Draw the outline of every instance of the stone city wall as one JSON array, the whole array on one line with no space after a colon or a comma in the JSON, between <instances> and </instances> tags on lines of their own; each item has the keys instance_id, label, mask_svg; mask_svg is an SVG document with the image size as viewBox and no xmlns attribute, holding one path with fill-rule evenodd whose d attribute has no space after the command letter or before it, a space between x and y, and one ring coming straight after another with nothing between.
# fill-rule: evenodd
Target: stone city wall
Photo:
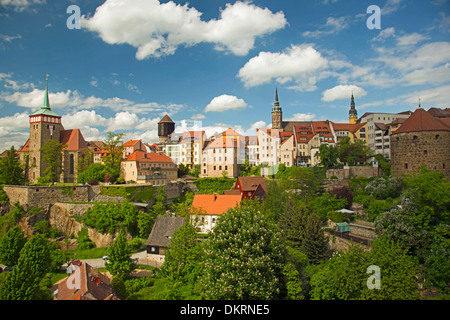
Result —
<instances>
[{"instance_id":1,"label":"stone city wall","mask_svg":"<svg viewBox=\"0 0 450 320\"><path fill-rule=\"evenodd\" d=\"M18 202L22 205L27 205L31 207L44 207L59 202L87 202L91 200L90 197L93 194L89 191L90 186L10 186L5 185L3 188L12 204Z\"/></svg>"}]
</instances>

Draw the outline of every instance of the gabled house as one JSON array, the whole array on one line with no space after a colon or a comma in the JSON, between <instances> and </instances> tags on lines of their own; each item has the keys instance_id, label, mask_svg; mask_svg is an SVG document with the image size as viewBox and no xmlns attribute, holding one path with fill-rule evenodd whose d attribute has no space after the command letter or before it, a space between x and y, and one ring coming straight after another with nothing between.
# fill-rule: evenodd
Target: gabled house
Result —
<instances>
[{"instance_id":1,"label":"gabled house","mask_svg":"<svg viewBox=\"0 0 450 320\"><path fill-rule=\"evenodd\" d=\"M176 231L185 223L186 219L182 217L178 217L174 215L170 215L168 216L158 216L155 222L151 232L146 242L147 252L147 258L159 268L164 261L165 254L171 238Z\"/></svg>"},{"instance_id":2,"label":"gabled house","mask_svg":"<svg viewBox=\"0 0 450 320\"><path fill-rule=\"evenodd\" d=\"M54 300L120 300L115 293L113 288L112 288L110 279L96 269L90 266L89 264L77 260L69 265L68 270L71 274L65 279L59 283L57 289L54 293Z\"/></svg>"},{"instance_id":3,"label":"gabled house","mask_svg":"<svg viewBox=\"0 0 450 320\"><path fill-rule=\"evenodd\" d=\"M201 168L200 177L222 177L223 175L234 178L239 176L241 164L245 164L245 155L246 151L245 144L245 137L231 128L213 137L212 136L210 142L205 144L203 151L203 156Z\"/></svg>"},{"instance_id":4,"label":"gabled house","mask_svg":"<svg viewBox=\"0 0 450 320\"><path fill-rule=\"evenodd\" d=\"M134 181L135 183L144 184L150 184L156 186L168 184L168 182L177 178L177 167L173 160L164 154L160 153L149 153L137 150L121 162L121 171L126 182Z\"/></svg>"},{"instance_id":5,"label":"gabled house","mask_svg":"<svg viewBox=\"0 0 450 320\"><path fill-rule=\"evenodd\" d=\"M240 195L242 196L242 199L255 199L261 202L265 199L265 196L268 190L265 182L263 177L251 176L249 177L238 177L234 189L240 191Z\"/></svg>"},{"instance_id":6,"label":"gabled house","mask_svg":"<svg viewBox=\"0 0 450 320\"><path fill-rule=\"evenodd\" d=\"M241 195L231 194L225 194L221 195L213 194L195 194L191 208L191 221L196 225L199 230L199 233L208 233L214 228L217 218L228 210L235 207L240 204L242 197Z\"/></svg>"},{"instance_id":7,"label":"gabled house","mask_svg":"<svg viewBox=\"0 0 450 320\"><path fill-rule=\"evenodd\" d=\"M124 143L123 144L123 159L125 159L136 151L138 150L143 151L148 151L146 145L140 140L130 140Z\"/></svg>"}]
</instances>

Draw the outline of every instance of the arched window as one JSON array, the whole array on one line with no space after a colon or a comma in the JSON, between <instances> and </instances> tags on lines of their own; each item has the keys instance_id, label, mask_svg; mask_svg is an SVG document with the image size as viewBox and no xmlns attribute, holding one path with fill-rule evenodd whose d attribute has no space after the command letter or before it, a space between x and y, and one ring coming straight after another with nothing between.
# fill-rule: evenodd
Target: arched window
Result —
<instances>
[{"instance_id":1,"label":"arched window","mask_svg":"<svg viewBox=\"0 0 450 320\"><path fill-rule=\"evenodd\" d=\"M70 174L74 174L74 155L72 154L70 154L69 159L69 172Z\"/></svg>"}]
</instances>

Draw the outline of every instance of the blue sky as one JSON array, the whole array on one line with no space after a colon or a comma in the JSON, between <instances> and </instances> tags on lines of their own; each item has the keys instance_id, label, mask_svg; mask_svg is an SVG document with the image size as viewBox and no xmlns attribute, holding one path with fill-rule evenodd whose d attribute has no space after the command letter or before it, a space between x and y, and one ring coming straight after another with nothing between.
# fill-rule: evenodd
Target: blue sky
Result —
<instances>
[{"instance_id":1,"label":"blue sky","mask_svg":"<svg viewBox=\"0 0 450 320\"><path fill-rule=\"evenodd\" d=\"M21 146L28 138L28 115L42 106L46 74L49 74L50 103L53 110L62 116L65 129L80 128L87 140L99 140L105 137L107 131L124 132L127 139L141 139L149 143L157 141L157 123L166 112L176 122L177 130L202 127L209 135L231 127L245 134L254 134L255 128L270 128L275 89L277 85L284 119L348 121L350 94L354 92L358 117L367 112L400 112L417 108L419 96L423 107L450 107L450 2L441 0L427 1L387 0L381 1L339 0L305 1L283 0L225 1L213 0L173 1L143 0L0 0L0 149ZM366 22L372 13L365 13L370 5L377 5L381 10L381 29L368 29ZM66 12L69 5L77 5L81 10L80 29L68 29L66 23L71 14Z\"/></svg>"}]
</instances>

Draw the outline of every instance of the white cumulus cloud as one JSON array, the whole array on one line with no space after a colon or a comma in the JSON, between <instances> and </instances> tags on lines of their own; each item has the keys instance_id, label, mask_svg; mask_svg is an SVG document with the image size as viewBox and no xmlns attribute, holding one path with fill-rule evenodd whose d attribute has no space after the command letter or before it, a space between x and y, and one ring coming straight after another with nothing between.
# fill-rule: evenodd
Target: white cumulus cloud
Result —
<instances>
[{"instance_id":1,"label":"white cumulus cloud","mask_svg":"<svg viewBox=\"0 0 450 320\"><path fill-rule=\"evenodd\" d=\"M201 19L202 13L187 4L183 5L177 4L172 1L161 3L157 0L107 0L104 4L98 7L92 17L83 16L81 23L82 27L99 35L102 40L109 44L129 44L137 49L136 58L140 60L152 57L160 57L174 54L179 45L192 46L203 42L215 44L215 50L222 50L238 55L245 55L253 48L256 37L272 33L284 27L287 23L283 12L273 13L267 8L261 8L249 2L238 1L233 4L228 4L220 13L220 18L207 21Z\"/></svg>"},{"instance_id":2,"label":"white cumulus cloud","mask_svg":"<svg viewBox=\"0 0 450 320\"><path fill-rule=\"evenodd\" d=\"M282 52L260 52L258 56L251 58L239 71L238 76L244 83L246 87L252 87L267 83L274 79L279 83L286 83L290 81L294 81L300 85L315 86L315 81L314 72L326 67L328 62L321 54L310 45L294 45Z\"/></svg>"},{"instance_id":3,"label":"white cumulus cloud","mask_svg":"<svg viewBox=\"0 0 450 320\"><path fill-rule=\"evenodd\" d=\"M350 99L352 92L353 92L354 97L359 98L365 96L367 93L364 89L355 85L339 85L329 89L325 90L322 94L322 96L321 100L327 102L336 101L334 100Z\"/></svg>"},{"instance_id":4,"label":"white cumulus cloud","mask_svg":"<svg viewBox=\"0 0 450 320\"><path fill-rule=\"evenodd\" d=\"M240 99L235 96L227 95L228 94L224 94L219 96L212 99L210 103L206 106L205 111L206 112L223 112L229 110L239 110L244 109L247 107L247 103L242 99Z\"/></svg>"}]
</instances>

